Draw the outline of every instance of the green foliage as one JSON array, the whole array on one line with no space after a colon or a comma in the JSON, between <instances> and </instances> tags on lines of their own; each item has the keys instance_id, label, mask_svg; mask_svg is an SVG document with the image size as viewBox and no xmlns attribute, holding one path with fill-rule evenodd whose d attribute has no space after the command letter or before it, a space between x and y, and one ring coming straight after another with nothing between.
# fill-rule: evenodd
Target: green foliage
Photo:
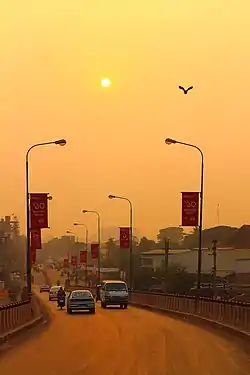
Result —
<instances>
[{"instance_id":1,"label":"green foliage","mask_svg":"<svg viewBox=\"0 0 250 375\"><path fill-rule=\"evenodd\" d=\"M199 243L199 228L195 227L190 233L185 234L183 228L179 227L168 227L159 230L157 237L158 243L144 236L140 238L133 237L133 251L132 256L134 288L143 290L147 290L154 285L158 285L161 289L170 293L184 293L188 292L195 282L195 276L188 274L185 269L178 265L170 264L168 268L167 277L164 268L164 261L162 269L153 270L149 267L141 267L141 253L159 248L164 249L164 239L170 239L170 247L172 250L184 248L197 248ZM243 248L250 247L250 226L244 226L239 229L227 226L220 226L203 230L203 247L211 248L212 242L215 238L218 242L218 246L239 246ZM111 236L105 244L106 252L103 252L101 262L102 267L114 267L125 272L127 279L129 275L130 249L120 249L119 242ZM54 239L46 244L41 252L45 260L50 256L54 259L63 257L70 251L72 254L74 243L60 239Z\"/></svg>"},{"instance_id":2,"label":"green foliage","mask_svg":"<svg viewBox=\"0 0 250 375\"><path fill-rule=\"evenodd\" d=\"M129 272L129 253L130 253L129 249L120 249L120 247L117 243L113 237L110 237L106 243L106 252L107 250L106 256L103 256L102 259L101 264L102 262L102 267L115 268L119 268L119 270L124 271L127 276L128 276Z\"/></svg>"},{"instance_id":3,"label":"green foliage","mask_svg":"<svg viewBox=\"0 0 250 375\"><path fill-rule=\"evenodd\" d=\"M155 241L151 240L144 236L144 237L141 238L136 249L137 251L137 252L141 253L147 251L149 251L155 248L156 244Z\"/></svg>"},{"instance_id":4,"label":"green foliage","mask_svg":"<svg viewBox=\"0 0 250 375\"><path fill-rule=\"evenodd\" d=\"M236 234L242 233L238 238L240 243L243 236L242 230L234 227L226 226L219 226L212 228L204 229L202 233L203 241L203 247L211 247L212 241L216 239L218 242L218 246L235 246L236 241L232 240L234 239ZM184 237L183 243L183 247L188 248L197 248L199 244L199 227L195 227L192 232ZM250 231L248 228L248 235L249 237ZM242 242L242 247L244 244Z\"/></svg>"},{"instance_id":5,"label":"green foliage","mask_svg":"<svg viewBox=\"0 0 250 375\"><path fill-rule=\"evenodd\" d=\"M182 294L187 293L194 284L195 280L195 276L191 275L188 274L185 270L185 268L183 268L177 265L169 267L169 268L167 276L167 286L166 291L169 293L175 293Z\"/></svg>"},{"instance_id":6,"label":"green foliage","mask_svg":"<svg viewBox=\"0 0 250 375\"><path fill-rule=\"evenodd\" d=\"M167 275L166 276L164 268L155 270L148 268L137 268L134 277L134 285L135 289L142 290L149 290L153 286L157 286L160 290L165 291L168 293L178 293L180 294L187 293L193 285L195 281L195 277L193 275L189 275L185 270L178 265L173 265L168 267ZM165 278L166 280L166 286L165 283Z\"/></svg>"},{"instance_id":7,"label":"green foliage","mask_svg":"<svg viewBox=\"0 0 250 375\"><path fill-rule=\"evenodd\" d=\"M4 281L5 287L10 292L13 302L20 293L23 286L23 281L25 269L25 246L26 242L24 237L20 236L15 227L15 232L13 238L9 238L6 240L0 242L0 280ZM12 279L12 272L19 272L20 276L20 279Z\"/></svg>"},{"instance_id":8,"label":"green foliage","mask_svg":"<svg viewBox=\"0 0 250 375\"><path fill-rule=\"evenodd\" d=\"M158 234L157 235L157 239L159 243L162 248L164 247L164 243L165 239L169 239L172 245L173 248L173 246L176 248L180 247L183 241L185 234L183 228L179 226L180 227L169 227L161 229L160 229Z\"/></svg>"}]
</instances>

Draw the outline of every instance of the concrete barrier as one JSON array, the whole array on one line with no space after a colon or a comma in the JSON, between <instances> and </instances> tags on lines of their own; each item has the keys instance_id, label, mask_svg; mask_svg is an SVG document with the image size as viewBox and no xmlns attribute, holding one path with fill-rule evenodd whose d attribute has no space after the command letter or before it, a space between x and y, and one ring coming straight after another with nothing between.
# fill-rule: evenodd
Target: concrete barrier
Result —
<instances>
[{"instance_id":1,"label":"concrete barrier","mask_svg":"<svg viewBox=\"0 0 250 375\"><path fill-rule=\"evenodd\" d=\"M250 303L231 302L206 298L200 298L184 296L169 295L149 293L133 292L131 295L131 304L144 307L148 307L160 310L168 311L203 319L209 322L213 322L249 335L250 335Z\"/></svg>"}]
</instances>

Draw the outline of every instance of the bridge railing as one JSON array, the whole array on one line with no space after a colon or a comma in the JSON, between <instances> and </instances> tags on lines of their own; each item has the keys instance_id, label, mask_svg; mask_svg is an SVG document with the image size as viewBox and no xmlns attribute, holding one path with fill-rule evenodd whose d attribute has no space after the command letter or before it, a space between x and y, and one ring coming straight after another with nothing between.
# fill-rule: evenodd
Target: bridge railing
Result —
<instances>
[{"instance_id":1,"label":"bridge railing","mask_svg":"<svg viewBox=\"0 0 250 375\"><path fill-rule=\"evenodd\" d=\"M131 295L131 303L138 305L152 307L164 310L169 311L187 314L222 324L247 333L250 333L250 303L224 301L200 297L200 298L189 296L172 295L138 292L133 292Z\"/></svg>"},{"instance_id":2,"label":"bridge railing","mask_svg":"<svg viewBox=\"0 0 250 375\"><path fill-rule=\"evenodd\" d=\"M166 294L160 294L140 292L131 292L130 302L135 305L152 307L163 310L181 313L219 323L250 334L250 303L236 302L231 302L206 298ZM22 326L38 317L41 313L41 309L39 305L39 300L33 295L30 301L21 302L4 306L0 306L0 337ZM95 295L95 288L85 288L93 290L92 291Z\"/></svg>"},{"instance_id":3,"label":"bridge railing","mask_svg":"<svg viewBox=\"0 0 250 375\"><path fill-rule=\"evenodd\" d=\"M34 296L32 296L30 301L25 301L11 304L3 306L0 306L0 340L6 333L12 332L30 322L37 318L41 315L41 311L38 299Z\"/></svg>"}]
</instances>

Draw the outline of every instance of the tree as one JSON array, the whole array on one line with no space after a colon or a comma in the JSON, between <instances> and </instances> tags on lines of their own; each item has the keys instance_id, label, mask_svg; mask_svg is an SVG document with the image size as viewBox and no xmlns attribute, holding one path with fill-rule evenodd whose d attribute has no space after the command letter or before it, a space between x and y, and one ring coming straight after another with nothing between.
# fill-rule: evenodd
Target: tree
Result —
<instances>
[{"instance_id":1,"label":"tree","mask_svg":"<svg viewBox=\"0 0 250 375\"><path fill-rule=\"evenodd\" d=\"M210 228L203 230L202 235L202 246L205 247L210 247L212 243L212 241L216 239L218 242L218 246L232 246L234 240L232 240L233 236L240 232L237 228L228 226L218 226L216 227ZM199 228L197 227L198 228L194 228L192 233L186 235L183 242L183 246L187 248L197 248L199 244Z\"/></svg>"},{"instance_id":2,"label":"tree","mask_svg":"<svg viewBox=\"0 0 250 375\"><path fill-rule=\"evenodd\" d=\"M186 272L185 268L178 265L173 265L168 269L167 284L167 292L170 293L175 293L182 294L187 293L194 284L195 280L195 275L191 275Z\"/></svg>"},{"instance_id":3,"label":"tree","mask_svg":"<svg viewBox=\"0 0 250 375\"><path fill-rule=\"evenodd\" d=\"M51 240L43 244L43 248L42 251L38 251L37 254L37 261L41 263L44 263L50 258L57 260L58 260L69 255L67 254L75 255L77 254L79 249L78 248L79 244L77 244L74 237L66 236L64 236L60 238L54 238ZM81 249L84 249L84 244L81 244Z\"/></svg>"},{"instance_id":4,"label":"tree","mask_svg":"<svg viewBox=\"0 0 250 375\"><path fill-rule=\"evenodd\" d=\"M120 248L113 237L110 237L106 243L107 255L102 261L102 266L105 267L115 267L125 271L126 273L128 272L129 260L129 249L120 249Z\"/></svg>"},{"instance_id":5,"label":"tree","mask_svg":"<svg viewBox=\"0 0 250 375\"><path fill-rule=\"evenodd\" d=\"M244 225L238 229L234 228L233 227L234 230L231 235L226 242L230 245L236 248L249 249L250 247L250 226L248 225Z\"/></svg>"},{"instance_id":6,"label":"tree","mask_svg":"<svg viewBox=\"0 0 250 375\"><path fill-rule=\"evenodd\" d=\"M26 242L23 237L19 236L15 234L15 236L13 236L13 240L11 237L0 242L0 280L4 281L5 287L9 292L12 300L14 301L21 293L21 289L23 284L22 279L24 274L25 254L25 244ZM12 275L15 272L19 272L20 278L19 280L13 280Z\"/></svg>"},{"instance_id":7,"label":"tree","mask_svg":"<svg viewBox=\"0 0 250 375\"><path fill-rule=\"evenodd\" d=\"M119 262L119 248L114 238L113 237L109 237L106 243L107 254L106 258L103 259L103 265L109 267L116 267Z\"/></svg>"},{"instance_id":8,"label":"tree","mask_svg":"<svg viewBox=\"0 0 250 375\"><path fill-rule=\"evenodd\" d=\"M199 227L194 227L191 233L186 234L183 240L183 247L189 249L198 247L199 241Z\"/></svg>"},{"instance_id":9,"label":"tree","mask_svg":"<svg viewBox=\"0 0 250 375\"><path fill-rule=\"evenodd\" d=\"M154 240L151 240L146 237L142 237L139 242L138 246L137 247L138 252L141 253L147 251L149 251L155 248L155 244L156 245Z\"/></svg>"},{"instance_id":10,"label":"tree","mask_svg":"<svg viewBox=\"0 0 250 375\"><path fill-rule=\"evenodd\" d=\"M165 239L169 239L172 247L180 247L181 245L185 234L183 228L179 226L180 227L169 227L162 229L160 229L158 234L157 237L158 242L163 248Z\"/></svg>"},{"instance_id":11,"label":"tree","mask_svg":"<svg viewBox=\"0 0 250 375\"><path fill-rule=\"evenodd\" d=\"M216 227L205 229L203 232L203 246L208 247L212 246L211 245L213 240L217 240L218 242L218 246L230 246L232 236L239 230L235 227L227 226L216 226Z\"/></svg>"},{"instance_id":12,"label":"tree","mask_svg":"<svg viewBox=\"0 0 250 375\"><path fill-rule=\"evenodd\" d=\"M13 218L11 222L11 230L14 237L16 237L20 236L20 224L18 219L16 215L13 215Z\"/></svg>"}]
</instances>

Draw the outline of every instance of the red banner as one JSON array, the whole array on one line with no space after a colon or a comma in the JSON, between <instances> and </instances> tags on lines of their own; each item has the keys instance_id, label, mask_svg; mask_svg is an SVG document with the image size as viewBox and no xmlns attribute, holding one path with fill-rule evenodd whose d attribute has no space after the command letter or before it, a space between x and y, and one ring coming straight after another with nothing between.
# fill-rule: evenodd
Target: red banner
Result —
<instances>
[{"instance_id":1,"label":"red banner","mask_svg":"<svg viewBox=\"0 0 250 375\"><path fill-rule=\"evenodd\" d=\"M31 265L34 265L36 262L36 249L32 248L30 250L30 255Z\"/></svg>"},{"instance_id":2,"label":"red banner","mask_svg":"<svg viewBox=\"0 0 250 375\"><path fill-rule=\"evenodd\" d=\"M68 258L64 258L63 265L64 268L68 268L69 266L69 262Z\"/></svg>"},{"instance_id":3,"label":"red banner","mask_svg":"<svg viewBox=\"0 0 250 375\"><path fill-rule=\"evenodd\" d=\"M48 194L46 193L30 193L30 225L31 229L46 228L48 228Z\"/></svg>"},{"instance_id":4,"label":"red banner","mask_svg":"<svg viewBox=\"0 0 250 375\"><path fill-rule=\"evenodd\" d=\"M80 254L80 264L86 264L87 262L87 251L85 250L86 251L81 251Z\"/></svg>"},{"instance_id":5,"label":"red banner","mask_svg":"<svg viewBox=\"0 0 250 375\"><path fill-rule=\"evenodd\" d=\"M40 228L38 229L31 229L31 248L36 249L40 249L42 248L41 239L41 230Z\"/></svg>"},{"instance_id":6,"label":"red banner","mask_svg":"<svg viewBox=\"0 0 250 375\"><path fill-rule=\"evenodd\" d=\"M182 192L182 226L198 226L199 220L198 221L199 211L199 192Z\"/></svg>"},{"instance_id":7,"label":"red banner","mask_svg":"<svg viewBox=\"0 0 250 375\"><path fill-rule=\"evenodd\" d=\"M71 264L74 266L78 265L77 264L77 256L73 255L71 257Z\"/></svg>"},{"instance_id":8,"label":"red banner","mask_svg":"<svg viewBox=\"0 0 250 375\"><path fill-rule=\"evenodd\" d=\"M99 251L99 244L97 243L92 243L91 246L91 255L92 259L98 259Z\"/></svg>"},{"instance_id":9,"label":"red banner","mask_svg":"<svg viewBox=\"0 0 250 375\"><path fill-rule=\"evenodd\" d=\"M130 246L130 227L121 227L120 230L120 247L123 248L129 248Z\"/></svg>"}]
</instances>

